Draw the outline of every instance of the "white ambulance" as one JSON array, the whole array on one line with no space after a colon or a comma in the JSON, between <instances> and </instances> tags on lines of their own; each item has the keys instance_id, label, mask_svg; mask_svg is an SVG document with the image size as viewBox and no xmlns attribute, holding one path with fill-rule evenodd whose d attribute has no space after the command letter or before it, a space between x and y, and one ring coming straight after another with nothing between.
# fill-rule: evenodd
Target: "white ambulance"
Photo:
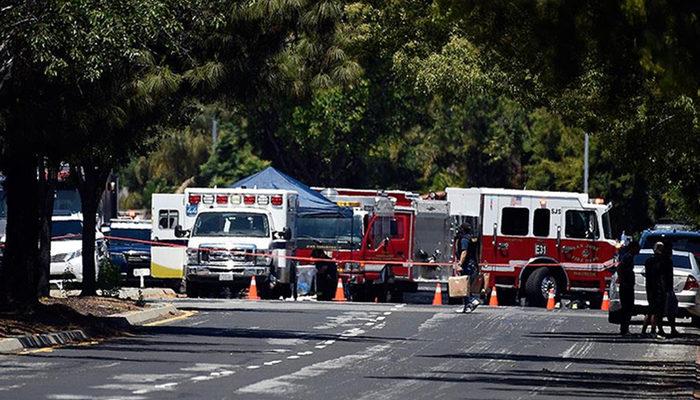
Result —
<instances>
[{"instance_id":1,"label":"white ambulance","mask_svg":"<svg viewBox=\"0 0 700 400\"><path fill-rule=\"evenodd\" d=\"M230 296L249 284L252 276L256 276L260 296L275 297L289 294L291 261L286 257L294 254L295 244L296 217L298 206L298 194L292 191L268 189L188 188L184 194L153 196L153 238L164 243L154 251L152 267L164 271L176 269L178 259L184 261L184 272L188 296L195 297L207 293L224 293ZM185 253L172 245L185 238L187 247ZM171 252L170 257L163 257L163 252ZM161 252L160 257L156 256L155 252Z\"/></svg>"}]
</instances>

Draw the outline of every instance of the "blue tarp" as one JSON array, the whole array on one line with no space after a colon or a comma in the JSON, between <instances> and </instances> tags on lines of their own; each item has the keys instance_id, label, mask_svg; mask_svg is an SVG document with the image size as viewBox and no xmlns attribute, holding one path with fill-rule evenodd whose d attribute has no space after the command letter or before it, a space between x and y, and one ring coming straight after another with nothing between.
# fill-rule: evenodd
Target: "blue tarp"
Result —
<instances>
[{"instance_id":1,"label":"blue tarp","mask_svg":"<svg viewBox=\"0 0 700 400\"><path fill-rule=\"evenodd\" d=\"M319 193L308 186L281 172L272 167L269 167L257 173L232 184L228 187L235 188L245 187L248 188L271 189L292 190L297 192L299 196L299 216L304 217L352 217L352 210L348 208L342 208L327 199Z\"/></svg>"}]
</instances>

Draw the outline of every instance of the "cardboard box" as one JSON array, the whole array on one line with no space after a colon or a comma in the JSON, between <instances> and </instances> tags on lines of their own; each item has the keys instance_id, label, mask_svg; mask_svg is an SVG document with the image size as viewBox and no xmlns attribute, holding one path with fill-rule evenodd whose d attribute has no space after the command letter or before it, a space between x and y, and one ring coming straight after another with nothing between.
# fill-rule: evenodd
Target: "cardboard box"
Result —
<instances>
[{"instance_id":1,"label":"cardboard box","mask_svg":"<svg viewBox=\"0 0 700 400\"><path fill-rule=\"evenodd\" d=\"M448 282L449 296L458 298L461 297L465 297L469 296L469 287L470 285L468 276L460 276L458 277L449 277Z\"/></svg>"}]
</instances>

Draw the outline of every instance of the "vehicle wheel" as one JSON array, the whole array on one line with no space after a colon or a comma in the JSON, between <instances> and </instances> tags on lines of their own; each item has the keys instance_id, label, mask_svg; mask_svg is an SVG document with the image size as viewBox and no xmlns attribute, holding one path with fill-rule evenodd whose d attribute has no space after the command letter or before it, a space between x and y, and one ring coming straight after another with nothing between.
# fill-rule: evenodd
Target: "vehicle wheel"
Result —
<instances>
[{"instance_id":1,"label":"vehicle wheel","mask_svg":"<svg viewBox=\"0 0 700 400\"><path fill-rule=\"evenodd\" d=\"M200 297L200 289L196 283L187 281L185 283L185 287L186 294L188 298L196 298Z\"/></svg>"},{"instance_id":2,"label":"vehicle wheel","mask_svg":"<svg viewBox=\"0 0 700 400\"><path fill-rule=\"evenodd\" d=\"M560 288L559 284L548 268L539 268L532 273L528 278L526 284L525 289L528 305L531 306L541 307L545 306L548 298L548 293L550 289L554 289L555 296L559 295Z\"/></svg>"}]
</instances>

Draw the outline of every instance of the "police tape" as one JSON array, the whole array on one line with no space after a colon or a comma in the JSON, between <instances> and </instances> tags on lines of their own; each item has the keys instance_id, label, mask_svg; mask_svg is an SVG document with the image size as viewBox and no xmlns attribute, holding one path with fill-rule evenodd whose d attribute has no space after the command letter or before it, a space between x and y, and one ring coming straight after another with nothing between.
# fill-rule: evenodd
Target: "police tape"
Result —
<instances>
[{"instance_id":1,"label":"police tape","mask_svg":"<svg viewBox=\"0 0 700 400\"><path fill-rule=\"evenodd\" d=\"M249 251L233 250L225 248L209 247L190 248L186 245L176 243L109 236L103 236L107 240L139 243L154 246L189 249L197 251L212 252L226 252L232 255L289 260L313 263L329 262L339 264L356 264L361 266L368 265L401 265L407 267L417 266L422 267L451 267L455 268L459 267L459 262L436 262L407 260L387 259L381 260L377 259L373 260L357 259L328 258L310 257L271 252L258 253ZM619 263L610 261L602 263L571 262L561 263L532 263L522 262L500 263L478 263L486 271L495 268L506 268L543 267L550 267L560 265L566 268L589 270L603 270L611 268ZM70 236L81 236L79 235L67 235Z\"/></svg>"}]
</instances>

